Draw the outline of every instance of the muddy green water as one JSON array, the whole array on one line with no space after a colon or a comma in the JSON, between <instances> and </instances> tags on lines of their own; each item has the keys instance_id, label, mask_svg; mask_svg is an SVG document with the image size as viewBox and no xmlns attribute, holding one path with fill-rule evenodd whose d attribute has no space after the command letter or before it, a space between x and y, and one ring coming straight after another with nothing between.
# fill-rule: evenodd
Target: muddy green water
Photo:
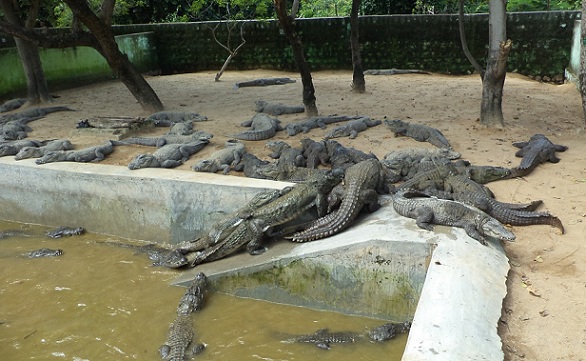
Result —
<instances>
[{"instance_id":1,"label":"muddy green water","mask_svg":"<svg viewBox=\"0 0 586 361\"><path fill-rule=\"evenodd\" d=\"M14 361L25 360L88 360L95 361L122 360L160 360L158 349L166 338L169 326L176 314L176 306L185 289L168 285L181 271L153 267L145 254L135 254L133 250L104 244L105 241L119 241L102 235L88 234L54 240L43 235L49 228L0 221L0 231L15 230L37 235L33 237L16 236L0 239L0 360ZM194 318L197 339L208 346L195 360L313 360L400 360L406 341L406 334L384 343L361 342L356 344L334 345L328 352L311 345L282 343L283 334L311 333L324 327L334 331L351 331L360 332L386 322L382 320L357 317L234 297L210 291L207 295L205 306ZM61 257L30 259L22 255L38 248L62 249L64 253Z\"/></svg>"}]
</instances>

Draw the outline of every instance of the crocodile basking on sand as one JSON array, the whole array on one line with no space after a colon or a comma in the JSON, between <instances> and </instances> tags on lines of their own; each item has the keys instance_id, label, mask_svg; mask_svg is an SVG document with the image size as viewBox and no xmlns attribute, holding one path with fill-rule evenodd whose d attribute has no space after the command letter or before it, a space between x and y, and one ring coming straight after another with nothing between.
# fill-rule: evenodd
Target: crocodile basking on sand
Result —
<instances>
[{"instance_id":1,"label":"crocodile basking on sand","mask_svg":"<svg viewBox=\"0 0 586 361\"><path fill-rule=\"evenodd\" d=\"M364 117L362 118L350 121L346 124L336 127L325 136L324 139L329 139L341 137L349 137L350 139L354 139L357 137L358 133L366 130L370 127L373 127L382 124L382 120L374 120L368 117Z\"/></svg>"},{"instance_id":2,"label":"crocodile basking on sand","mask_svg":"<svg viewBox=\"0 0 586 361\"><path fill-rule=\"evenodd\" d=\"M153 123L156 127L162 127L171 126L176 123L193 122L198 122L207 121L208 118L197 113L192 112L172 111L161 111L150 115L147 117L145 121Z\"/></svg>"},{"instance_id":3,"label":"crocodile basking on sand","mask_svg":"<svg viewBox=\"0 0 586 361\"><path fill-rule=\"evenodd\" d=\"M73 150L73 145L69 140L65 139L55 140L50 141L43 146L28 146L21 148L15 156L15 160L19 160L31 158L38 158L43 156L50 151L58 151Z\"/></svg>"},{"instance_id":4,"label":"crocodile basking on sand","mask_svg":"<svg viewBox=\"0 0 586 361\"><path fill-rule=\"evenodd\" d=\"M250 130L238 133L231 136L231 137L242 140L255 141L270 139L275 135L277 131L283 130L278 119L270 117L270 116L264 113L258 113L251 119L240 124L244 127L250 127Z\"/></svg>"},{"instance_id":5,"label":"crocodile basking on sand","mask_svg":"<svg viewBox=\"0 0 586 361\"><path fill-rule=\"evenodd\" d=\"M49 151L35 161L35 163L40 165L55 162L98 162L104 160L106 157L114 152L114 145L118 143L114 141L109 141L102 145L90 147L78 150L53 151Z\"/></svg>"},{"instance_id":6,"label":"crocodile basking on sand","mask_svg":"<svg viewBox=\"0 0 586 361\"><path fill-rule=\"evenodd\" d=\"M379 208L377 190L381 181L382 167L379 161L375 159L369 159L356 164L347 169L344 180L344 196L339 208L335 211L324 216L311 223L304 231L296 233L292 237L292 241L297 242L303 242L315 240L336 234L348 228L357 216L364 206L368 206L369 210L373 211Z\"/></svg>"},{"instance_id":7,"label":"crocodile basking on sand","mask_svg":"<svg viewBox=\"0 0 586 361\"><path fill-rule=\"evenodd\" d=\"M140 154L131 161L128 166L129 169L134 170L144 168L173 168L181 165L190 158L189 157L203 149L210 141L206 139L200 139L200 140L187 144L168 144L158 149L153 154Z\"/></svg>"},{"instance_id":8,"label":"crocodile basking on sand","mask_svg":"<svg viewBox=\"0 0 586 361\"><path fill-rule=\"evenodd\" d=\"M27 123L45 116L48 114L61 111L75 111L67 106L52 106L50 107L41 107L31 108L15 113L7 114L0 116L0 124L10 121L18 120Z\"/></svg>"},{"instance_id":9,"label":"crocodile basking on sand","mask_svg":"<svg viewBox=\"0 0 586 361\"><path fill-rule=\"evenodd\" d=\"M305 138L301 140L301 142L303 155L306 160L306 166L311 169L315 169L319 167L319 165L324 165L324 166L329 164L329 155L326 148L325 142L321 141L315 141L309 138Z\"/></svg>"},{"instance_id":10,"label":"crocodile basking on sand","mask_svg":"<svg viewBox=\"0 0 586 361\"><path fill-rule=\"evenodd\" d=\"M565 152L569 147L552 143L544 134L535 134L526 142L519 142L513 143L513 146L521 149L515 153L515 156L522 157L520 165L514 168L517 172L517 176L524 176L530 173L540 164L548 161L552 163L557 163L561 160L557 157L556 152Z\"/></svg>"},{"instance_id":11,"label":"crocodile basking on sand","mask_svg":"<svg viewBox=\"0 0 586 361\"><path fill-rule=\"evenodd\" d=\"M225 144L225 148L214 152L206 159L201 160L191 167L192 170L199 172L207 172L214 173L221 170L225 175L235 166L240 163L242 155L246 152L244 144L236 140L228 140Z\"/></svg>"},{"instance_id":12,"label":"crocodile basking on sand","mask_svg":"<svg viewBox=\"0 0 586 361\"><path fill-rule=\"evenodd\" d=\"M193 313L200 309L203 299L203 294L206 288L207 283L207 279L203 273L199 273L194 280L183 296L177 308L177 315L173 323L171 324L166 342L159 349L162 359L170 361L185 361L189 360L194 356L202 352L205 348L205 344L197 344L195 341L196 334L193 325Z\"/></svg>"},{"instance_id":13,"label":"crocodile basking on sand","mask_svg":"<svg viewBox=\"0 0 586 361\"><path fill-rule=\"evenodd\" d=\"M429 231L433 230L433 225L442 225L463 228L469 236L484 245L488 245L487 237L493 237L505 241L515 241L515 235L507 229L497 220L477 208L456 201L441 199L434 197L411 197L416 194L405 192L399 192L392 196L393 202L393 206L396 212L403 216L415 219L418 226Z\"/></svg>"},{"instance_id":14,"label":"crocodile basking on sand","mask_svg":"<svg viewBox=\"0 0 586 361\"><path fill-rule=\"evenodd\" d=\"M353 165L368 159L378 159L373 153L367 153L351 147L346 147L334 140L324 140L330 164L332 169L347 169Z\"/></svg>"},{"instance_id":15,"label":"crocodile basking on sand","mask_svg":"<svg viewBox=\"0 0 586 361\"><path fill-rule=\"evenodd\" d=\"M178 134L167 134L156 137L132 137L124 139L118 142L122 145L134 145L151 146L155 146L159 148L169 144L186 144L199 141L200 140L208 140L214 137L213 135L204 131L196 131L191 134L186 135Z\"/></svg>"},{"instance_id":16,"label":"crocodile basking on sand","mask_svg":"<svg viewBox=\"0 0 586 361\"><path fill-rule=\"evenodd\" d=\"M410 137L419 142L427 142L440 148L446 148L451 149L450 143L440 131L434 128L421 124L406 122L398 119L396 120L385 120L384 122L396 136L405 136Z\"/></svg>"},{"instance_id":17,"label":"crocodile basking on sand","mask_svg":"<svg viewBox=\"0 0 586 361\"><path fill-rule=\"evenodd\" d=\"M263 101L265 100L256 100L255 103L255 111L259 113L264 113L277 116L279 115L286 114L303 113L305 110L304 106L290 106L278 103Z\"/></svg>"},{"instance_id":18,"label":"crocodile basking on sand","mask_svg":"<svg viewBox=\"0 0 586 361\"><path fill-rule=\"evenodd\" d=\"M263 86L282 85L294 83L297 81L286 77L277 77L275 78L262 78L249 81L235 83L233 89L236 90L242 87L259 87Z\"/></svg>"},{"instance_id":19,"label":"crocodile basking on sand","mask_svg":"<svg viewBox=\"0 0 586 361\"><path fill-rule=\"evenodd\" d=\"M28 132L33 130L24 122L20 120L12 120L0 125L0 141L8 141L24 139L28 136Z\"/></svg>"},{"instance_id":20,"label":"crocodile basking on sand","mask_svg":"<svg viewBox=\"0 0 586 361\"><path fill-rule=\"evenodd\" d=\"M11 111L21 107L25 103L27 99L25 98L17 98L6 101L1 105L0 106L0 113Z\"/></svg>"},{"instance_id":21,"label":"crocodile basking on sand","mask_svg":"<svg viewBox=\"0 0 586 361\"><path fill-rule=\"evenodd\" d=\"M372 69L366 70L362 73L365 75L389 75L410 74L432 74L429 72L417 69L399 69L391 68L389 69Z\"/></svg>"},{"instance_id":22,"label":"crocodile basking on sand","mask_svg":"<svg viewBox=\"0 0 586 361\"><path fill-rule=\"evenodd\" d=\"M327 124L331 124L348 121L354 120L362 118L361 116L344 116L332 115L328 116L323 116L313 117L305 120L299 121L285 125L285 129L290 137L300 133L308 133L311 129L320 128L326 130Z\"/></svg>"}]
</instances>

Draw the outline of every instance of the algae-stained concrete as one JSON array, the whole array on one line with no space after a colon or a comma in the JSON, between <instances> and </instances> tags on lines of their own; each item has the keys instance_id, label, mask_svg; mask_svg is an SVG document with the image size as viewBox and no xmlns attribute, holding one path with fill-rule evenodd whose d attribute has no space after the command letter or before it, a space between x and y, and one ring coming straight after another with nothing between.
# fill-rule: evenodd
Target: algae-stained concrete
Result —
<instances>
[{"instance_id":1,"label":"algae-stained concrete","mask_svg":"<svg viewBox=\"0 0 586 361\"><path fill-rule=\"evenodd\" d=\"M33 158L17 161L9 157L1 157L0 162L0 219L51 226L81 226L92 232L160 243L176 243L192 239L197 236L211 224L248 201L261 190L273 188L282 188L290 184L214 174L164 169L150 169L130 170L126 167L118 166L66 162L36 165Z\"/></svg>"}]
</instances>

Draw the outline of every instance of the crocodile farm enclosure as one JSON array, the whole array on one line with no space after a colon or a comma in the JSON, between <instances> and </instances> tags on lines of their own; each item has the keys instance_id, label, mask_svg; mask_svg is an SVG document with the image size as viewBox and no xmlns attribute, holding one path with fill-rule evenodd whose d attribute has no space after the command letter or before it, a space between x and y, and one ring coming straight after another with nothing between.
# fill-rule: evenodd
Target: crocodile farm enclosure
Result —
<instances>
[{"instance_id":1,"label":"crocodile farm enclosure","mask_svg":"<svg viewBox=\"0 0 586 361\"><path fill-rule=\"evenodd\" d=\"M457 76L431 74L366 75L366 94L351 92L351 71L322 71L312 73L320 116L346 116L349 120L297 133L286 126L306 119L303 113L264 116L260 100L300 106L302 86L298 73L258 70L226 72L218 83L211 72L146 77L168 110L199 113L192 129L180 129L176 132L202 134L192 148L178 147L180 161L168 164L139 154L153 154L170 128L140 124L148 116L120 82L112 81L56 92L56 105L72 108L29 121L26 140L68 139L76 150L101 145L105 154L90 152L92 163L15 160L14 154L0 157L0 304L0 359L160 360L159 347L167 342L169 359L193 351L201 360L322 360L468 360L470 348L492 360L586 360L585 312L586 282L585 216L586 172L583 116L579 92L574 84L542 83L514 73L507 74L503 100L505 129L488 129L479 124L481 85L479 75ZM376 181L389 171L384 162L366 160L344 168L346 193L336 211L336 187L329 199L312 196L310 211L301 210L300 218L333 208L314 229L302 231L281 226L286 220L270 207L280 201L299 205L309 193L293 182L307 173L297 171L265 181L244 177L248 171L264 173L262 165L285 163L286 147L302 149L302 144L331 138L342 149L354 148L383 160L393 151L420 148L434 152L438 146L396 134L397 119L438 129L454 151L462 156L452 164L517 169L513 175L484 182L498 202L527 205L536 216L542 224L521 225L484 223L471 230L441 226L426 231L423 221L401 216L399 206L420 199L421 193L400 192L404 179ZM243 207L262 189L266 204L238 213L238 221L216 237L239 240L237 232L264 240L261 245L249 244L246 250L234 256L208 239L202 253L184 250L196 236L202 236L220 217ZM182 248L195 268L173 268L151 265L149 241ZM521 154L531 153L526 142L539 133L558 146L546 162L522 171ZM241 163L256 161L250 168L217 167L217 174L193 171L211 166L204 161L225 148L240 148ZM424 188L435 182L456 197L456 176L447 173L439 178L410 183L407 189ZM126 134L124 129L89 127L101 119L136 120L139 125ZM286 76L297 82L261 87L235 87L235 83ZM200 271L210 276L201 311L198 291L187 287ZM44 234L60 226L85 227L85 234L53 239ZM327 193L341 180L336 171L310 179ZM185 318L194 319L194 342L183 348L173 335L191 333L182 329ZM376 342L376 326L395 321L393 338ZM355 134L334 134L334 128L358 120L362 123ZM266 129L261 140L229 141L255 129ZM35 258L27 252L42 249L63 250L52 257ZM151 145L123 144L138 136L156 140ZM451 330L440 320L444 315L455 315ZM296 291L297 297L266 284L281 282L281 288ZM9 212L12 208L31 212L28 218ZM350 200L355 192L359 208L365 209L359 215ZM181 313L182 302L196 302L195 306ZM387 288L399 289L397 297L384 294ZM254 269L247 279L237 269ZM17 197L18 182L28 194ZM359 293L345 290L360 283ZM152 168L133 170L148 161ZM102 187L84 193L82 187ZM468 178L481 177L469 169ZM55 209L69 212L60 218ZM252 120L251 129L240 124ZM327 162L317 168L329 169Z\"/></svg>"}]
</instances>

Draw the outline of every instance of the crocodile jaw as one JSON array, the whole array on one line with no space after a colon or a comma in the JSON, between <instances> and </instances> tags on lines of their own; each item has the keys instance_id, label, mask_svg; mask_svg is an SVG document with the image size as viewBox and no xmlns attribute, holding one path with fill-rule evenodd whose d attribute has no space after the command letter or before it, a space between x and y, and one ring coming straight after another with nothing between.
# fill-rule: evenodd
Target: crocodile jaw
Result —
<instances>
[{"instance_id":1,"label":"crocodile jaw","mask_svg":"<svg viewBox=\"0 0 586 361\"><path fill-rule=\"evenodd\" d=\"M503 226L500 222L494 219L489 219L482 224L482 229L485 235L499 239L505 241L513 242L517 238L514 234Z\"/></svg>"}]
</instances>

